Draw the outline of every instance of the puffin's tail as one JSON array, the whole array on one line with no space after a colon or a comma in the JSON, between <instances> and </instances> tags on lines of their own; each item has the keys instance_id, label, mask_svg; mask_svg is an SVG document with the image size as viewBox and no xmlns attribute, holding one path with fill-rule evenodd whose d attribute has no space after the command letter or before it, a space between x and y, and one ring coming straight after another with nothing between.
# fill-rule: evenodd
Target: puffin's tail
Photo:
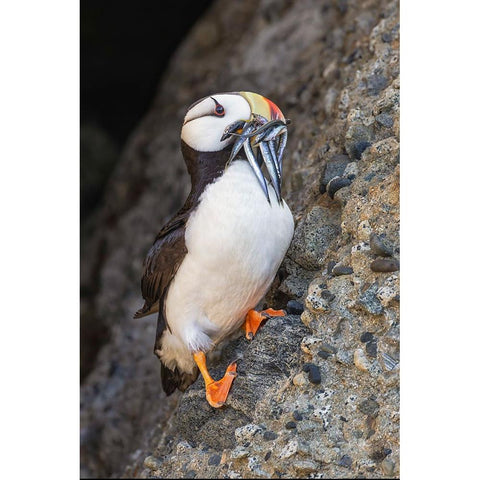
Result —
<instances>
[{"instance_id":1,"label":"puffin's tail","mask_svg":"<svg viewBox=\"0 0 480 480\"><path fill-rule=\"evenodd\" d=\"M140 309L134 314L133 318L136 319L144 317L148 315L148 307L146 310L145 306Z\"/></svg>"},{"instance_id":2,"label":"puffin's tail","mask_svg":"<svg viewBox=\"0 0 480 480\"><path fill-rule=\"evenodd\" d=\"M198 376L199 372L197 367L194 372L190 374L188 373L179 371L177 367L173 370L169 369L162 361L161 363L161 372L162 386L167 396L171 395L177 388L181 391L184 392L190 385L194 383Z\"/></svg>"},{"instance_id":3,"label":"puffin's tail","mask_svg":"<svg viewBox=\"0 0 480 480\"><path fill-rule=\"evenodd\" d=\"M158 302L154 303L153 305L146 301L145 302L143 306L143 307L138 310L134 315L134 319L142 318L146 316L150 315L159 311L159 306Z\"/></svg>"}]
</instances>

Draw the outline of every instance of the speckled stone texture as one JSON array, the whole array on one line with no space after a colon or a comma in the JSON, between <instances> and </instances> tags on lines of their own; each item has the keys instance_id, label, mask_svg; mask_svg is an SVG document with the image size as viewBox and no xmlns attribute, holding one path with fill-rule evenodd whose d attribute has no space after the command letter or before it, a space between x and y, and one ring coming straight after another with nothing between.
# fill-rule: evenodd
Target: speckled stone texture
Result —
<instances>
[{"instance_id":1,"label":"speckled stone texture","mask_svg":"<svg viewBox=\"0 0 480 480\"><path fill-rule=\"evenodd\" d=\"M111 336L82 388L82 475L148 478L392 478L399 477L399 22L397 1L264 1L216 2L196 26L174 56L149 114L133 133L105 197L104 205L92 222L92 234L82 247L88 260L82 268L82 282L95 288L83 314L101 318ZM201 377L186 393L166 398L160 388L158 363L152 352L156 317L133 321L130 316L140 304L139 282L143 257L162 223L182 202L189 188L179 149L179 132L186 105L211 92L249 89L270 97L292 121L284 167L284 193L297 222L294 240L265 303L284 308L289 300L298 300L306 307L302 314L270 319L251 342L240 336L210 357L213 376L220 377L228 363L238 357L238 374L225 407L216 411L206 404Z\"/></svg>"}]
</instances>

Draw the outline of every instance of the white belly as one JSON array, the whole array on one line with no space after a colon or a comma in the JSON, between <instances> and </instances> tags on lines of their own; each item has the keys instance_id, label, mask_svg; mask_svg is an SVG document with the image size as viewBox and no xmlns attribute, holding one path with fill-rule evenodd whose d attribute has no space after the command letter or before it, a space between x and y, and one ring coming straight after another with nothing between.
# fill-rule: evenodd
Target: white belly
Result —
<instances>
[{"instance_id":1,"label":"white belly","mask_svg":"<svg viewBox=\"0 0 480 480\"><path fill-rule=\"evenodd\" d=\"M271 284L292 239L294 226L293 217L286 203L278 205L273 188L269 186L271 205L266 199L251 168L246 161L238 160L233 162L223 175L215 182L206 187L199 205L187 222L185 238L188 251L170 287L166 301L166 317L173 334L164 334L161 356L165 364L181 363L179 357L187 356L190 364L191 358L190 352L199 350L208 351L222 338L241 326L248 310L254 308L265 294Z\"/></svg>"}]
</instances>

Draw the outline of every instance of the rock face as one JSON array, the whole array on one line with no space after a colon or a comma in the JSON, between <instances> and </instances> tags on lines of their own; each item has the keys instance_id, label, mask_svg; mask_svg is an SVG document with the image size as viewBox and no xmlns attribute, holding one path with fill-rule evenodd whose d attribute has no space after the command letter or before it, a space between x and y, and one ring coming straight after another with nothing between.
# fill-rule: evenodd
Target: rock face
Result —
<instances>
[{"instance_id":1,"label":"rock face","mask_svg":"<svg viewBox=\"0 0 480 480\"><path fill-rule=\"evenodd\" d=\"M132 135L105 196L104 205L91 222L91 235L83 244L82 284L90 293L82 302L82 317L91 323L92 316L109 331L109 338L82 387L82 475L169 478L306 478L390 478L399 476L399 44L398 3L386 1L265 1L216 2L176 52L150 112ZM185 394L166 398L160 388L158 363L152 352L156 317L133 321L131 317L140 304L141 261L161 225L181 204L189 188L179 149L179 132L186 105L211 92L249 89L270 97L292 121L284 167L286 199L296 218L296 234L280 272L265 301L270 307L285 307L289 300L299 300L305 307L302 314L270 319L251 342L240 336L209 358L213 376L220 377L228 363L238 357L238 374L225 408L214 410L205 401L201 377Z\"/></svg>"}]
</instances>

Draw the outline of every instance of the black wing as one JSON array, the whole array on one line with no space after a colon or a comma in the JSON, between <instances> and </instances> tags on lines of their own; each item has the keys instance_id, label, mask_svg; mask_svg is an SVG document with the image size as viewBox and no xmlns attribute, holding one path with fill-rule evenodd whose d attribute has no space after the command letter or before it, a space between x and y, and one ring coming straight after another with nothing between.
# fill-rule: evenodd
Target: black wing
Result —
<instances>
[{"instance_id":1,"label":"black wing","mask_svg":"<svg viewBox=\"0 0 480 480\"><path fill-rule=\"evenodd\" d=\"M158 312L158 316L154 351L157 356L161 348L161 337L168 326L164 310L164 304L169 286L187 252L185 244L185 225L188 218L188 211L183 210L178 213L161 231L157 236L144 261L144 270L141 284L142 294L145 301L144 306L136 312L135 319ZM161 362L162 387L168 396L178 388L183 391L197 379L198 371L188 374L177 369L171 370Z\"/></svg>"},{"instance_id":2,"label":"black wing","mask_svg":"<svg viewBox=\"0 0 480 480\"><path fill-rule=\"evenodd\" d=\"M170 283L187 252L185 244L185 227L190 214L194 209L198 201L198 195L191 191L184 205L170 221L165 225L157 236L144 261L144 270L141 284L142 294L145 301L143 307L135 313L134 318L140 318L156 312L163 308L162 302Z\"/></svg>"},{"instance_id":3,"label":"black wing","mask_svg":"<svg viewBox=\"0 0 480 480\"><path fill-rule=\"evenodd\" d=\"M143 307L135 313L134 318L140 318L151 314L163 309L163 301L169 285L187 252L184 235L186 219L181 216L177 216L166 225L157 236L144 261L144 270L141 282L142 295L145 301Z\"/></svg>"}]
</instances>

